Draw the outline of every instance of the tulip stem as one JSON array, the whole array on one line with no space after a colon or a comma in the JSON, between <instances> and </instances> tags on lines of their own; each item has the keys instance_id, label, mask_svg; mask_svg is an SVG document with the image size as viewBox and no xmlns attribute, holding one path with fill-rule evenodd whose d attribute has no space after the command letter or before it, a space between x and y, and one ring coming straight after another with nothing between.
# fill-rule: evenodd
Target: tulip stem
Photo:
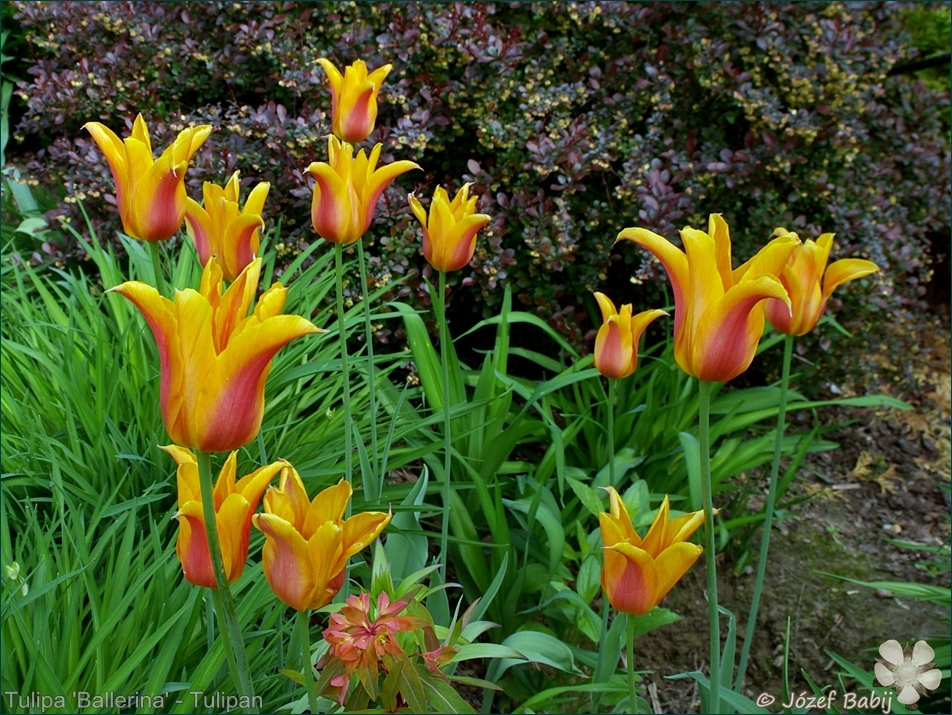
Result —
<instances>
[{"instance_id":1,"label":"tulip stem","mask_svg":"<svg viewBox=\"0 0 952 715\"><path fill-rule=\"evenodd\" d=\"M442 517L440 551L439 562L442 566L443 582L447 581L447 558L450 504L451 496L451 452L452 448L450 404L449 370L448 357L450 336L446 314L446 271L439 271L438 301L440 306L439 317L440 346L442 369L442 391L444 422L444 469L442 495L443 512Z\"/></svg>"},{"instance_id":2,"label":"tulip stem","mask_svg":"<svg viewBox=\"0 0 952 715\"><path fill-rule=\"evenodd\" d=\"M156 289L161 296L168 297L164 274L162 268L160 250L160 241L148 241L149 250L156 284Z\"/></svg>"},{"instance_id":3,"label":"tulip stem","mask_svg":"<svg viewBox=\"0 0 952 715\"><path fill-rule=\"evenodd\" d=\"M198 452L197 457L206 537L217 588L213 593L223 646L236 684L248 703L254 703L254 690L242 634L234 602L224 570L217 525L212 478L211 455L206 452Z\"/></svg>"},{"instance_id":4,"label":"tulip stem","mask_svg":"<svg viewBox=\"0 0 952 715\"><path fill-rule=\"evenodd\" d=\"M298 625L302 634L302 650L304 683L306 688L310 713L314 714L318 714L317 698L315 690L314 673L314 669L311 662L311 655L309 631L310 625L309 611L298 611L297 616Z\"/></svg>"},{"instance_id":5,"label":"tulip stem","mask_svg":"<svg viewBox=\"0 0 952 715\"><path fill-rule=\"evenodd\" d=\"M720 637L717 592L717 582L710 460L710 437L709 422L711 383L707 381L699 381L699 424L698 437L699 441L702 503L705 517L705 548L707 579L707 597L709 606L710 626L710 693L709 712L718 714L720 706Z\"/></svg>"},{"instance_id":6,"label":"tulip stem","mask_svg":"<svg viewBox=\"0 0 952 715\"><path fill-rule=\"evenodd\" d=\"M335 263L337 290L337 302L338 324L341 359L341 370L343 382L343 390L345 461L345 478L348 484L353 485L352 460L350 386L348 365L343 294L343 247L342 243L335 243ZM348 501L346 516L350 516L350 502Z\"/></svg>"},{"instance_id":7,"label":"tulip stem","mask_svg":"<svg viewBox=\"0 0 952 715\"><path fill-rule=\"evenodd\" d=\"M638 713L637 704L634 665L634 649L635 627L636 623L634 614L626 614L627 624L627 670L629 694L629 704L630 712L634 714Z\"/></svg>"},{"instance_id":8,"label":"tulip stem","mask_svg":"<svg viewBox=\"0 0 952 715\"><path fill-rule=\"evenodd\" d=\"M614 417L616 397L616 380L612 378L608 378L608 390L607 429L608 452L609 462L609 486L617 489L615 469L615 442Z\"/></svg>"},{"instance_id":9,"label":"tulip stem","mask_svg":"<svg viewBox=\"0 0 952 715\"><path fill-rule=\"evenodd\" d=\"M377 404L375 391L376 379L373 339L371 320L371 307L368 292L367 273L362 239L357 244L361 285L364 307L365 338L368 361L369 400L370 404L371 438L370 463L372 467L372 475L367 475L369 479L365 477L364 484L365 497L369 500L379 500L382 495L383 475L378 473L377 454ZM372 486L372 490L368 490L368 486Z\"/></svg>"},{"instance_id":10,"label":"tulip stem","mask_svg":"<svg viewBox=\"0 0 952 715\"><path fill-rule=\"evenodd\" d=\"M736 692L741 693L752 641L756 626L756 618L764 582L771 531L777 493L777 485L785 424L790 371L794 337L787 334L784 344L784 358L783 362L777 425L773 457L756 578L744 641L741 652L736 683Z\"/></svg>"}]
</instances>

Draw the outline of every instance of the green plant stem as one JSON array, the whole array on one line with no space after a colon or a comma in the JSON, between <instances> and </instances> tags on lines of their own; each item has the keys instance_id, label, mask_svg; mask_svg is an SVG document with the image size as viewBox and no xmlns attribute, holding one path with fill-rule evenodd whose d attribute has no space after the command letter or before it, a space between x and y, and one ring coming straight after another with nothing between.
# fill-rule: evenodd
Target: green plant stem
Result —
<instances>
[{"instance_id":1,"label":"green plant stem","mask_svg":"<svg viewBox=\"0 0 952 715\"><path fill-rule=\"evenodd\" d=\"M631 614L626 614L627 622L627 671L629 694L629 702L630 712L636 714L637 710L636 687L635 682L634 659L633 655L634 649L635 627L635 617Z\"/></svg>"},{"instance_id":2,"label":"green plant stem","mask_svg":"<svg viewBox=\"0 0 952 715\"><path fill-rule=\"evenodd\" d=\"M371 446L369 458L373 473L368 480L365 476L364 482L365 498L372 500L380 499L382 495L383 475L378 473L377 457L378 453L377 444L377 420L376 377L372 328L371 321L371 307L368 293L367 272L362 239L357 242L359 267L364 307L365 339L368 359L369 404L371 423Z\"/></svg>"},{"instance_id":3,"label":"green plant stem","mask_svg":"<svg viewBox=\"0 0 952 715\"><path fill-rule=\"evenodd\" d=\"M615 444L614 417L616 397L616 380L608 377L608 410L607 431L609 463L609 485L617 489L615 470Z\"/></svg>"},{"instance_id":4,"label":"green plant stem","mask_svg":"<svg viewBox=\"0 0 952 715\"><path fill-rule=\"evenodd\" d=\"M225 573L217 527L212 479L211 454L206 452L198 452L198 463L205 529L217 589L213 594L224 648L231 668L233 677L242 695L249 699L245 702L253 702L254 695L253 684L242 634L234 602Z\"/></svg>"},{"instance_id":5,"label":"green plant stem","mask_svg":"<svg viewBox=\"0 0 952 715\"><path fill-rule=\"evenodd\" d=\"M745 636L740 657L735 689L739 694L742 689L752 641L756 626L756 619L764 581L777 492L777 485L785 426L787 398L794 337L787 334L784 343L784 357L780 390L780 399L773 457L756 578Z\"/></svg>"},{"instance_id":6,"label":"green plant stem","mask_svg":"<svg viewBox=\"0 0 952 715\"><path fill-rule=\"evenodd\" d=\"M439 325L443 391L444 433L444 473L442 495L443 512L442 517L440 551L439 562L442 566L443 582L446 583L450 501L451 497L451 454L452 446L450 408L448 349L450 337L446 315L446 276L445 271L439 271L438 301L441 307Z\"/></svg>"},{"instance_id":7,"label":"green plant stem","mask_svg":"<svg viewBox=\"0 0 952 715\"><path fill-rule=\"evenodd\" d=\"M707 594L710 618L710 695L709 712L718 714L720 705L719 689L720 685L720 638L717 593L717 580L710 461L710 437L709 422L711 383L699 380L699 433L701 484L702 503L705 517L705 549L707 576Z\"/></svg>"},{"instance_id":8,"label":"green plant stem","mask_svg":"<svg viewBox=\"0 0 952 715\"><path fill-rule=\"evenodd\" d=\"M302 642L303 674L308 700L310 713L314 714L318 713L317 698L315 691L313 668L311 664L309 630L310 624L309 611L306 610L297 612L297 621L302 633Z\"/></svg>"},{"instance_id":9,"label":"green plant stem","mask_svg":"<svg viewBox=\"0 0 952 715\"><path fill-rule=\"evenodd\" d=\"M166 284L161 264L160 245L160 241L148 241L149 250L154 273L155 283L156 289L161 296L168 297Z\"/></svg>"},{"instance_id":10,"label":"green plant stem","mask_svg":"<svg viewBox=\"0 0 952 715\"><path fill-rule=\"evenodd\" d=\"M343 245L338 242L335 246L335 265L337 289L337 302L338 324L341 360L341 370L343 381L344 434L345 450L345 478L348 484L353 485L352 462L350 387L346 338L343 293ZM350 516L350 504L348 500L347 516Z\"/></svg>"}]
</instances>

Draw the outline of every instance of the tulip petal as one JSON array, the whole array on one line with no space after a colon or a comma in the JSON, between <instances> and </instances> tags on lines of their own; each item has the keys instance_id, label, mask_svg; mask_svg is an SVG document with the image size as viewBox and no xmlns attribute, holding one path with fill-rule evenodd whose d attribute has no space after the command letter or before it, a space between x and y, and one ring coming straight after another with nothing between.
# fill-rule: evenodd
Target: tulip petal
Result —
<instances>
[{"instance_id":1,"label":"tulip petal","mask_svg":"<svg viewBox=\"0 0 952 715\"><path fill-rule=\"evenodd\" d=\"M646 552L627 543L621 543L614 546L603 548L604 564L602 574L602 587L614 609L630 614L643 615L649 612L658 602L658 577L654 561Z\"/></svg>"},{"instance_id":2,"label":"tulip petal","mask_svg":"<svg viewBox=\"0 0 952 715\"><path fill-rule=\"evenodd\" d=\"M710 214L708 233L714 242L715 252L715 265L725 291L733 285L732 274L731 240L728 225L721 214ZM689 264L692 261L689 256Z\"/></svg>"},{"instance_id":3,"label":"tulip petal","mask_svg":"<svg viewBox=\"0 0 952 715\"><path fill-rule=\"evenodd\" d=\"M171 153L166 153L155 162L141 178L136 186L132 209L133 220L137 234L135 237L147 241L167 240L179 230L184 219L186 194L184 186L184 174L187 164L172 165Z\"/></svg>"},{"instance_id":4,"label":"tulip petal","mask_svg":"<svg viewBox=\"0 0 952 715\"><path fill-rule=\"evenodd\" d=\"M682 542L667 547L654 561L658 576L658 583L657 600L659 603L683 576L699 557L703 551L702 547L691 543Z\"/></svg>"},{"instance_id":5,"label":"tulip petal","mask_svg":"<svg viewBox=\"0 0 952 715\"><path fill-rule=\"evenodd\" d=\"M823 283L823 298L828 298L838 286L845 282L861 278L879 271L879 267L873 262L862 259L841 259L833 263L827 268Z\"/></svg>"},{"instance_id":6,"label":"tulip petal","mask_svg":"<svg viewBox=\"0 0 952 715\"><path fill-rule=\"evenodd\" d=\"M751 280L766 276L778 276L788 261L790 256L800 244L799 238L795 234L789 233L773 239L753 257L733 272L733 282L735 286L743 280Z\"/></svg>"},{"instance_id":7,"label":"tulip petal","mask_svg":"<svg viewBox=\"0 0 952 715\"><path fill-rule=\"evenodd\" d=\"M179 340L179 353L174 357L175 367L182 373L177 412L172 411L171 407L163 410L167 430L176 443L201 451L229 451L237 445L230 444L216 449L209 448L201 439L197 422L203 418L206 402L201 402L203 389L215 364L215 349L212 327L213 311L206 297L191 289L176 292L175 305L177 314L176 329ZM210 262L208 266L215 266L214 262Z\"/></svg>"},{"instance_id":8,"label":"tulip petal","mask_svg":"<svg viewBox=\"0 0 952 715\"><path fill-rule=\"evenodd\" d=\"M651 252L662 264L666 271L674 293L674 300L676 305L674 330L675 336L681 335L685 322L689 317L690 308L685 301L685 295L690 279L688 263L685 253L661 236L645 229L637 228L626 228L618 234L617 240L630 240Z\"/></svg>"},{"instance_id":9,"label":"tulip petal","mask_svg":"<svg viewBox=\"0 0 952 715\"><path fill-rule=\"evenodd\" d=\"M308 549L308 544L291 524L277 516L269 514L255 514L252 523L267 536L262 552L262 563L265 576L270 586L279 599L298 611L303 611L309 609L309 598L315 587L315 580Z\"/></svg>"},{"instance_id":10,"label":"tulip petal","mask_svg":"<svg viewBox=\"0 0 952 715\"><path fill-rule=\"evenodd\" d=\"M322 525L327 522L339 523L344 515L353 490L350 484L342 478L338 483L321 491L310 504L301 530L304 538L308 539Z\"/></svg>"},{"instance_id":11,"label":"tulip petal","mask_svg":"<svg viewBox=\"0 0 952 715\"><path fill-rule=\"evenodd\" d=\"M242 211L243 214L254 214L260 216L263 211L264 204L270 191L270 182L259 182L249 194Z\"/></svg>"},{"instance_id":12,"label":"tulip petal","mask_svg":"<svg viewBox=\"0 0 952 715\"><path fill-rule=\"evenodd\" d=\"M230 494L224 501L216 514L216 521L223 564L227 581L231 583L240 578L247 560L250 522L254 508L242 494Z\"/></svg>"},{"instance_id":13,"label":"tulip petal","mask_svg":"<svg viewBox=\"0 0 952 715\"><path fill-rule=\"evenodd\" d=\"M702 510L681 515L670 521L667 535L669 545L686 541L704 522L704 514Z\"/></svg>"},{"instance_id":14,"label":"tulip petal","mask_svg":"<svg viewBox=\"0 0 952 715\"><path fill-rule=\"evenodd\" d=\"M599 328L596 336L595 349L595 365L601 374L612 379L623 379L634 372L632 337L630 329L622 325L619 316L613 316Z\"/></svg>"},{"instance_id":15,"label":"tulip petal","mask_svg":"<svg viewBox=\"0 0 952 715\"><path fill-rule=\"evenodd\" d=\"M662 503L658 510L650 528L648 532L642 541L640 548L647 552L653 558L657 558L668 544L667 533L669 522L670 505L668 497L666 494Z\"/></svg>"},{"instance_id":16,"label":"tulip petal","mask_svg":"<svg viewBox=\"0 0 952 715\"><path fill-rule=\"evenodd\" d=\"M270 369L271 360L277 351L293 340L318 330L309 321L298 316L281 315L247 329L230 341L224 351L214 359L213 367L201 385L201 393L192 404L204 406L198 412L196 429L205 451L223 451L233 445L242 445L254 438L260 427L264 406L263 386Z\"/></svg>"},{"instance_id":17,"label":"tulip petal","mask_svg":"<svg viewBox=\"0 0 952 715\"><path fill-rule=\"evenodd\" d=\"M105 157L110 168L116 189L117 204L121 204L123 189L128 182L129 168L126 153L126 148L123 142L114 132L104 125L98 122L88 122L83 126L90 134Z\"/></svg>"},{"instance_id":18,"label":"tulip petal","mask_svg":"<svg viewBox=\"0 0 952 715\"><path fill-rule=\"evenodd\" d=\"M204 267L215 252L211 237L215 235L211 217L200 205L191 198L187 197L185 215L186 229L194 244L200 259L200 263Z\"/></svg>"},{"instance_id":19,"label":"tulip petal","mask_svg":"<svg viewBox=\"0 0 952 715\"><path fill-rule=\"evenodd\" d=\"M237 458L237 451L232 451L226 459L224 463L214 486L213 495L216 514L228 496L236 492Z\"/></svg>"},{"instance_id":20,"label":"tulip petal","mask_svg":"<svg viewBox=\"0 0 952 715\"><path fill-rule=\"evenodd\" d=\"M454 228L454 243L446 247L450 249L446 257L448 268L444 270L450 271L462 269L472 260L475 250L477 234L480 229L491 221L491 217L485 214L472 214L459 221Z\"/></svg>"},{"instance_id":21,"label":"tulip petal","mask_svg":"<svg viewBox=\"0 0 952 715\"><path fill-rule=\"evenodd\" d=\"M178 517L180 530L176 545L176 551L182 566L184 578L192 584L217 590L217 583L215 578L208 545L201 502L197 501L190 501L180 506Z\"/></svg>"},{"instance_id":22,"label":"tulip petal","mask_svg":"<svg viewBox=\"0 0 952 715\"><path fill-rule=\"evenodd\" d=\"M610 503L609 514L615 519L620 528L626 536L625 540L636 546L641 546L641 539L633 528L632 521L622 498L614 487L608 487L604 489L609 493Z\"/></svg>"},{"instance_id":23,"label":"tulip petal","mask_svg":"<svg viewBox=\"0 0 952 715\"><path fill-rule=\"evenodd\" d=\"M345 560L362 550L376 539L391 521L391 514L379 512L361 512L343 522L343 556Z\"/></svg>"},{"instance_id":24,"label":"tulip petal","mask_svg":"<svg viewBox=\"0 0 952 715\"><path fill-rule=\"evenodd\" d=\"M594 294L602 315L602 319L603 323L607 322L611 316L618 314L614 304L605 294L596 291Z\"/></svg>"},{"instance_id":25,"label":"tulip petal","mask_svg":"<svg viewBox=\"0 0 952 715\"><path fill-rule=\"evenodd\" d=\"M377 116L376 89L372 83L364 82L357 86L348 88L349 91L342 96L338 105L339 121L338 129L340 138L349 142L359 142L368 137L373 131Z\"/></svg>"},{"instance_id":26,"label":"tulip petal","mask_svg":"<svg viewBox=\"0 0 952 715\"><path fill-rule=\"evenodd\" d=\"M176 316L176 306L153 287L139 281L130 281L111 289L131 301L139 310L145 318L152 332L157 345L160 362L160 404L167 428L176 420L181 409L183 382L184 377L180 357L180 344ZM174 436L173 441L179 442Z\"/></svg>"},{"instance_id":27,"label":"tulip petal","mask_svg":"<svg viewBox=\"0 0 952 715\"><path fill-rule=\"evenodd\" d=\"M314 162L308 168L316 182L312 199L311 213L313 229L324 239L336 243L344 243L347 237L353 215L352 202L348 188L332 167L326 163Z\"/></svg>"},{"instance_id":28,"label":"tulip petal","mask_svg":"<svg viewBox=\"0 0 952 715\"><path fill-rule=\"evenodd\" d=\"M313 610L329 603L337 591L332 588L342 581L337 580L346 568L346 561L342 556L342 529L334 522L326 522L317 528L313 535L308 539L307 548L309 563L314 575L314 586L309 596L309 607Z\"/></svg>"},{"instance_id":29,"label":"tulip petal","mask_svg":"<svg viewBox=\"0 0 952 715\"><path fill-rule=\"evenodd\" d=\"M778 279L770 276L763 276L756 279L743 281L731 289L719 300L709 307L700 320L695 340L692 361L695 376L704 381L725 382L744 372L752 361L764 327L764 311L758 304L766 298L772 297L788 301L787 293Z\"/></svg>"},{"instance_id":30,"label":"tulip petal","mask_svg":"<svg viewBox=\"0 0 952 715\"><path fill-rule=\"evenodd\" d=\"M420 169L419 165L412 161L402 160L388 164L373 172L368 178L362 189L360 197L363 211L360 236L367 232L372 222L376 206L381 194L389 184L399 176L411 170Z\"/></svg>"},{"instance_id":31,"label":"tulip petal","mask_svg":"<svg viewBox=\"0 0 952 715\"><path fill-rule=\"evenodd\" d=\"M255 260L260 244L259 229L263 227L264 223L260 216L253 214L244 214L236 217L228 224L225 230L224 241L227 248L219 259L223 264L224 277L230 281L235 281L240 272Z\"/></svg>"}]
</instances>

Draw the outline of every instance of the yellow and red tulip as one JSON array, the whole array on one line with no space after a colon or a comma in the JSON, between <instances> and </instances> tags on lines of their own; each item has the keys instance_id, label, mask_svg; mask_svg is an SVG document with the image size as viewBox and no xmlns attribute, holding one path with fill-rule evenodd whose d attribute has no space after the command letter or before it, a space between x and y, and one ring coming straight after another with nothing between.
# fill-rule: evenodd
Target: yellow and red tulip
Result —
<instances>
[{"instance_id":1,"label":"yellow and red tulip","mask_svg":"<svg viewBox=\"0 0 952 715\"><path fill-rule=\"evenodd\" d=\"M370 227L378 199L386 187L397 177L410 170L420 168L415 162L402 160L377 168L382 145L375 145L369 156L362 148L354 158L354 146L330 136L328 147L328 162L312 162L307 169L316 180L312 201L311 216L314 229L322 238L331 242L347 245L357 242Z\"/></svg>"},{"instance_id":2,"label":"yellow and red tulip","mask_svg":"<svg viewBox=\"0 0 952 715\"><path fill-rule=\"evenodd\" d=\"M685 541L704 523L703 511L692 512L669 520L669 503L667 495L644 539L640 538L634 528L622 499L614 488L608 487L610 502L609 512L599 513L604 562L600 583L612 606L618 611L642 616L652 610L675 585L703 552L702 547Z\"/></svg>"},{"instance_id":3,"label":"yellow and red tulip","mask_svg":"<svg viewBox=\"0 0 952 715\"><path fill-rule=\"evenodd\" d=\"M423 228L423 256L435 270L447 272L459 270L469 263L474 254L477 231L491 220L490 215L474 213L478 196L469 197L470 183L465 183L451 202L446 190L438 186L431 201L428 215L414 195L409 194L409 205Z\"/></svg>"},{"instance_id":4,"label":"yellow and red tulip","mask_svg":"<svg viewBox=\"0 0 952 715\"><path fill-rule=\"evenodd\" d=\"M187 230L193 241L203 267L214 257L221 266L225 280L232 282L255 259L260 243L259 230L264 224L261 215L270 187L270 182L260 182L250 193L243 208L239 210L239 197L240 191L239 174L236 170L224 187L208 182L203 183L203 206L190 198L186 199L185 221Z\"/></svg>"},{"instance_id":5,"label":"yellow and red tulip","mask_svg":"<svg viewBox=\"0 0 952 715\"><path fill-rule=\"evenodd\" d=\"M351 65L346 67L343 75L331 61L321 57L318 62L324 69L331 84L332 100L332 131L337 137L346 142L357 143L367 138L374 130L378 112L377 99L383 82L392 69L392 64L387 64L369 73L366 63L362 60L357 60Z\"/></svg>"},{"instance_id":6,"label":"yellow and red tulip","mask_svg":"<svg viewBox=\"0 0 952 715\"><path fill-rule=\"evenodd\" d=\"M111 130L99 122L89 122L84 125L107 159L114 179L117 203L125 233L136 239L153 242L170 239L180 228L185 215L186 204L185 175L191 156L201 147L213 128L207 125L188 128L179 133L173 144L164 150L158 160L154 160L148 128L141 114L136 119L130 136L122 140Z\"/></svg>"},{"instance_id":7,"label":"yellow and red tulip","mask_svg":"<svg viewBox=\"0 0 952 715\"><path fill-rule=\"evenodd\" d=\"M790 298L790 311L777 299L769 299L765 305L766 317L775 329L788 335L801 336L811 331L824 313L830 296L840 284L878 272L879 268L875 263L862 259L842 259L827 266L834 236L831 232L820 235L815 243L811 238L796 248L790 256L779 277ZM786 229L778 228L774 234L787 234Z\"/></svg>"},{"instance_id":8,"label":"yellow and red tulip","mask_svg":"<svg viewBox=\"0 0 952 715\"><path fill-rule=\"evenodd\" d=\"M620 313L611 300L603 293L594 292L602 314L603 322L596 335L594 362L596 367L602 375L615 379L622 379L634 373L638 362L638 345L641 335L651 322L662 315L668 315L665 311L656 309L642 312L632 316L632 304L623 304Z\"/></svg>"},{"instance_id":9,"label":"yellow and red tulip","mask_svg":"<svg viewBox=\"0 0 952 715\"><path fill-rule=\"evenodd\" d=\"M261 258L253 260L224 292L221 266L210 260L204 269L199 292L192 289L176 291L174 301L161 296L155 288L133 280L112 289L132 301L145 317L157 341L161 370L160 402L166 428L172 440L180 445L203 452L232 451L251 441L259 431L264 409L264 387L273 356L291 340L315 332L324 332L302 317L282 314L287 290L277 282L259 298L252 314L247 315L256 295L261 265Z\"/></svg>"},{"instance_id":10,"label":"yellow and red tulip","mask_svg":"<svg viewBox=\"0 0 952 715\"><path fill-rule=\"evenodd\" d=\"M240 577L247 559L251 522L256 507L269 482L283 469L289 466L283 462L277 462L263 467L236 481L236 452L232 452L225 462L214 488L215 517L226 579L230 584ZM191 451L175 445L161 447L177 462L178 511L175 516L180 521L176 550L186 580L195 585L215 589L217 587L207 541L198 465L195 455Z\"/></svg>"},{"instance_id":11,"label":"yellow and red tulip","mask_svg":"<svg viewBox=\"0 0 952 715\"><path fill-rule=\"evenodd\" d=\"M744 372L753 360L765 323L763 302L771 297L789 306L790 298L777 276L800 241L794 233L777 237L739 268L732 270L730 234L727 224L719 214L711 214L708 233L687 227L680 232L684 247L683 251L661 236L643 228L629 228L619 232L618 239L630 240L644 247L658 258L666 270L674 292L675 308L675 360L684 372L704 381L725 382Z\"/></svg>"},{"instance_id":12,"label":"yellow and red tulip","mask_svg":"<svg viewBox=\"0 0 952 715\"><path fill-rule=\"evenodd\" d=\"M349 558L374 541L390 521L392 515L379 512L364 512L344 520L345 511L352 494L351 485L342 479L337 485L326 488L310 502L297 471L290 468L282 473L278 488L269 489L264 498L265 513L253 516L253 524L267 536L263 552L263 567L266 579L278 598L298 611L319 608L329 603L342 587Z\"/></svg>"}]
</instances>

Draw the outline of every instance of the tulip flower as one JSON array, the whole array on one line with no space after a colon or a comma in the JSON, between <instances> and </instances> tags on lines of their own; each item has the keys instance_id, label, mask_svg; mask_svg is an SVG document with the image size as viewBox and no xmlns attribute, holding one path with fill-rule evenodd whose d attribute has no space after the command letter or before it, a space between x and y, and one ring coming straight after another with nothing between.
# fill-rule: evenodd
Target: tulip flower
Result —
<instances>
[{"instance_id":1,"label":"tulip flower","mask_svg":"<svg viewBox=\"0 0 952 715\"><path fill-rule=\"evenodd\" d=\"M224 187L208 182L203 183L203 206L190 198L186 199L185 221L187 230L193 241L203 267L214 257L220 265L226 281L233 282L244 269L254 260L260 244L259 230L264 224L261 213L270 188L270 182L260 182L250 193L241 211L238 205L240 189L239 172L235 171Z\"/></svg>"},{"instance_id":2,"label":"tulip flower","mask_svg":"<svg viewBox=\"0 0 952 715\"><path fill-rule=\"evenodd\" d=\"M608 486L610 501L609 512L599 514L604 560L601 583L611 605L618 611L630 614L644 615L657 605L682 577L702 553L703 547L685 542L704 522L703 511L694 512L669 520L669 502L666 496L646 536L642 540L634 529L623 501L615 489Z\"/></svg>"},{"instance_id":3,"label":"tulip flower","mask_svg":"<svg viewBox=\"0 0 952 715\"><path fill-rule=\"evenodd\" d=\"M466 182L451 202L445 189L437 187L430 205L429 217L413 193L409 195L409 205L423 228L423 253L425 258L435 270L447 272L458 270L467 265L474 255L477 231L492 220L489 215L475 213L476 196L468 197L470 184Z\"/></svg>"},{"instance_id":4,"label":"tulip flower","mask_svg":"<svg viewBox=\"0 0 952 715\"><path fill-rule=\"evenodd\" d=\"M264 409L264 387L273 356L291 340L314 332L323 332L301 316L281 315L288 290L277 282L259 298L252 314L248 314L256 293L261 266L261 258L253 260L223 294L222 270L216 261L209 261L204 269L199 292L192 289L176 291L174 301L161 296L152 286L136 281L126 282L112 289L132 301L145 317L157 341L161 370L160 402L166 429L174 443L203 452L232 451L251 441L259 431Z\"/></svg>"},{"instance_id":5,"label":"tulip flower","mask_svg":"<svg viewBox=\"0 0 952 715\"><path fill-rule=\"evenodd\" d=\"M247 559L251 521L256 507L269 482L283 469L289 466L284 462L277 462L258 469L236 482L236 452L231 452L224 465L214 488L214 497L217 531L221 547L223 564L228 583L232 583L240 577ZM175 445L160 447L177 462L178 511L175 516L180 521L176 550L186 580L195 585L217 589L206 533L197 459L191 451Z\"/></svg>"},{"instance_id":6,"label":"tulip flower","mask_svg":"<svg viewBox=\"0 0 952 715\"><path fill-rule=\"evenodd\" d=\"M318 62L324 69L331 84L332 100L332 130L337 137L346 142L357 143L367 138L374 131L377 115L377 98L383 82L392 69L392 64L387 64L369 73L366 64L363 60L357 60L351 65L345 68L343 76L332 62L325 58L319 58Z\"/></svg>"},{"instance_id":7,"label":"tulip flower","mask_svg":"<svg viewBox=\"0 0 952 715\"><path fill-rule=\"evenodd\" d=\"M337 244L348 245L357 242L370 227L377 201L384 190L395 178L412 169L420 169L416 163L404 160L391 163L378 169L377 164L383 146L377 143L368 157L362 148L354 158L354 146L330 136L328 150L328 162L312 162L307 169L316 181L313 195L311 213L314 230L324 239Z\"/></svg>"},{"instance_id":8,"label":"tulip flower","mask_svg":"<svg viewBox=\"0 0 952 715\"><path fill-rule=\"evenodd\" d=\"M212 127L208 125L187 128L181 132L171 146L165 149L158 160L154 160L148 128L140 113L134 123L131 136L123 140L100 122L89 122L84 125L105 156L112 172L116 189L116 199L125 233L136 239L152 242L170 239L178 230L184 219L186 207L185 174L191 157L200 148L211 132Z\"/></svg>"},{"instance_id":9,"label":"tulip flower","mask_svg":"<svg viewBox=\"0 0 952 715\"><path fill-rule=\"evenodd\" d=\"M765 305L766 317L774 328L787 335L801 336L811 331L824 313L830 296L840 284L878 272L878 266L871 261L860 259L842 259L826 267L834 236L831 232L820 235L816 242L810 239L796 248L790 256L779 277L790 298L790 310L776 299L768 299ZM774 234L787 234L786 229L778 228Z\"/></svg>"},{"instance_id":10,"label":"tulip flower","mask_svg":"<svg viewBox=\"0 0 952 715\"><path fill-rule=\"evenodd\" d=\"M795 234L785 234L774 239L753 258L738 268L732 270L729 228L720 214L711 214L708 233L687 227L681 231L684 252L664 238L646 229L629 228L619 232L618 239L631 240L652 252L665 268L673 289L675 304L675 360L684 372L703 381L725 382L744 372L753 360L765 323L763 302L770 297L790 306L790 298L777 276L800 241Z\"/></svg>"},{"instance_id":11,"label":"tulip flower","mask_svg":"<svg viewBox=\"0 0 952 715\"><path fill-rule=\"evenodd\" d=\"M279 599L298 611L319 608L329 603L343 586L348 559L374 541L390 521L392 515L379 512L365 512L344 520L343 516L352 494L352 486L343 479L336 485L325 489L309 502L301 478L292 467L282 473L278 489L270 488L264 497L264 514L254 515L253 524L267 536L263 552L263 567L266 579Z\"/></svg>"},{"instance_id":12,"label":"tulip flower","mask_svg":"<svg viewBox=\"0 0 952 715\"><path fill-rule=\"evenodd\" d=\"M662 315L668 315L664 310L648 310L632 316L632 304L622 304L620 314L612 302L604 293L594 292L595 297L599 305L603 319L603 324L599 329L596 337L594 363L596 367L602 375L610 378L621 379L634 373L637 367L638 357L638 343L643 332L652 321Z\"/></svg>"}]
</instances>

